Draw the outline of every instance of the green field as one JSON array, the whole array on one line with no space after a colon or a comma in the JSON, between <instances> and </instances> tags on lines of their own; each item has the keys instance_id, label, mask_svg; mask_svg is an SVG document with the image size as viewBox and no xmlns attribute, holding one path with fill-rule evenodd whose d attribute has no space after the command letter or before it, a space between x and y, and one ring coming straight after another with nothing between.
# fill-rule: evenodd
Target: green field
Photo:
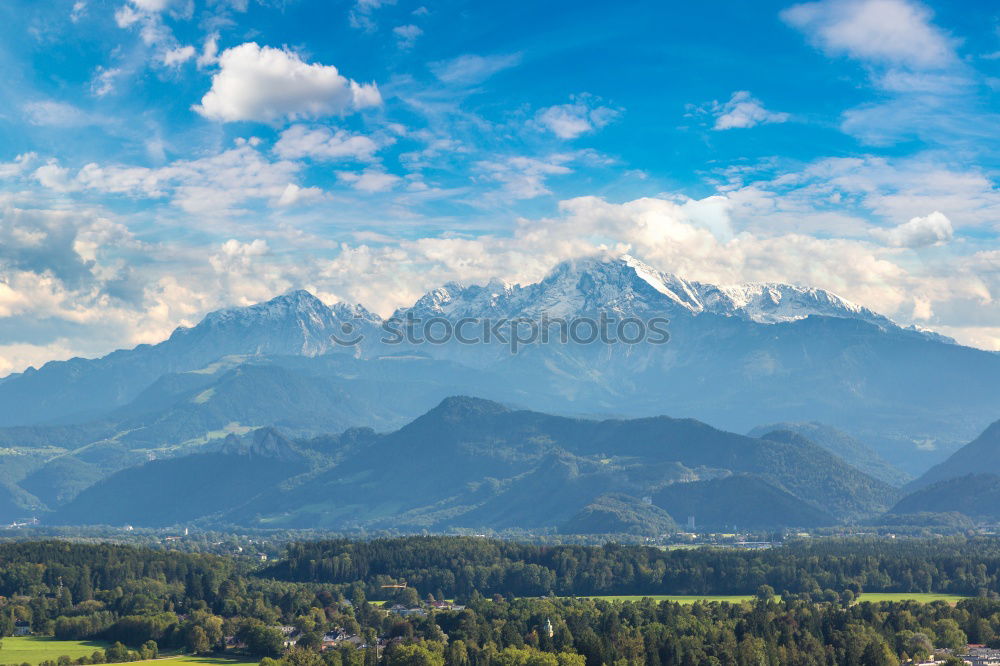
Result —
<instances>
[{"instance_id":1,"label":"green field","mask_svg":"<svg viewBox=\"0 0 1000 666\"><path fill-rule=\"evenodd\" d=\"M94 651L106 649L108 643L89 641L58 640L50 637L29 636L27 637L4 637L0 649L0 664L19 664L26 663L36 665L45 660L55 660L64 655L74 659L83 656L90 656ZM188 655L181 655L129 663L147 666L257 666L258 661L212 657L203 657Z\"/></svg>"},{"instance_id":2,"label":"green field","mask_svg":"<svg viewBox=\"0 0 1000 666\"><path fill-rule=\"evenodd\" d=\"M102 650L107 647L107 643L91 641L58 640L50 637L30 636L4 637L0 649L0 663L7 664L19 664L26 663L34 665L46 660L55 660L61 656L66 655L74 659L84 656L89 656L98 650Z\"/></svg>"},{"instance_id":3,"label":"green field","mask_svg":"<svg viewBox=\"0 0 1000 666\"><path fill-rule=\"evenodd\" d=\"M246 657L234 659L215 657L205 657L189 655L182 655L145 661L131 662L133 664L147 666L258 666L259 661L247 661Z\"/></svg>"},{"instance_id":4,"label":"green field","mask_svg":"<svg viewBox=\"0 0 1000 666\"><path fill-rule=\"evenodd\" d=\"M929 603L935 601L944 601L953 604L966 598L965 596L958 595L935 593L862 593L858 601L868 601L872 602L887 601L891 602L896 601L916 601L924 603Z\"/></svg>"},{"instance_id":5,"label":"green field","mask_svg":"<svg viewBox=\"0 0 1000 666\"><path fill-rule=\"evenodd\" d=\"M929 603L935 601L943 601L953 604L965 598L959 595L932 593L863 593L858 600L859 602L902 601L917 601L923 603ZM647 595L655 601L671 601L686 604L694 603L699 601L736 603L754 600L754 595ZM648 597L641 596L598 596L589 598L611 601L638 601Z\"/></svg>"},{"instance_id":6,"label":"green field","mask_svg":"<svg viewBox=\"0 0 1000 666\"><path fill-rule=\"evenodd\" d=\"M603 596L587 597L595 600L616 601L639 601L645 598L650 598L657 602L664 601L671 601L684 604L691 604L700 601L712 602L710 601L736 603L752 600L754 595L634 595L632 596L626 595L624 596Z\"/></svg>"}]
</instances>

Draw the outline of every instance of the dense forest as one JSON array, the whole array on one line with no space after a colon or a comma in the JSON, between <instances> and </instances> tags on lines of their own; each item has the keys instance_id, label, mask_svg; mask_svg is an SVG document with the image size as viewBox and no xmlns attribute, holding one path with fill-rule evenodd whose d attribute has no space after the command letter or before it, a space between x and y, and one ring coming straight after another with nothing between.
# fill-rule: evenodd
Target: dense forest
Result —
<instances>
[{"instance_id":1,"label":"dense forest","mask_svg":"<svg viewBox=\"0 0 1000 666\"><path fill-rule=\"evenodd\" d=\"M295 543L288 546L286 558L267 569L265 575L291 581L347 584L362 581L369 593L388 583L403 581L423 592L461 598L472 593L535 596L551 594L563 596L669 594L751 594L763 584L785 593L816 594L826 589L896 592L946 592L973 596L1000 588L1000 542L995 539L940 538L935 540L850 539L818 539L794 541L778 549L757 550L709 548L665 550L660 548L609 544L602 547L529 545L504 541L456 537L416 537L363 542L340 540Z\"/></svg>"},{"instance_id":2,"label":"dense forest","mask_svg":"<svg viewBox=\"0 0 1000 666\"><path fill-rule=\"evenodd\" d=\"M273 666L664 666L676 664L890 664L945 648L958 651L969 641L1000 645L1000 539L875 540L817 539L759 551L714 548L666 550L637 546L535 546L478 538L410 537L363 542L331 541L289 544L286 557L266 567L254 558L52 540L0 544L0 634L6 636L25 623L36 634L107 641L109 647L75 663L123 662L166 652L243 654ZM579 597L592 594L747 593L752 600L739 602L620 601ZM957 603L857 602L860 591L953 591L971 596Z\"/></svg>"}]
</instances>

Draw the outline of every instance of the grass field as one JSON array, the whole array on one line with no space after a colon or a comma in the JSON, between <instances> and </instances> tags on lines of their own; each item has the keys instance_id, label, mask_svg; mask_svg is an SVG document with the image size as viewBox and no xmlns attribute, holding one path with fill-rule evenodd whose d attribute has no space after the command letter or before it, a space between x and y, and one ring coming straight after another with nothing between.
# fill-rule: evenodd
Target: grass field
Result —
<instances>
[{"instance_id":1,"label":"grass field","mask_svg":"<svg viewBox=\"0 0 1000 666\"><path fill-rule=\"evenodd\" d=\"M216 657L205 657L189 655L177 656L137 662L130 662L133 664L147 666L258 666L259 661L247 661L245 657L240 659L232 659Z\"/></svg>"},{"instance_id":2,"label":"grass field","mask_svg":"<svg viewBox=\"0 0 1000 666\"><path fill-rule=\"evenodd\" d=\"M671 601L685 604L689 604L701 601L711 601L737 603L754 599L753 595L647 595L629 596L597 596L588 598L610 601L639 601L648 597L656 601Z\"/></svg>"},{"instance_id":3,"label":"grass field","mask_svg":"<svg viewBox=\"0 0 1000 666\"><path fill-rule=\"evenodd\" d=\"M0 649L0 663L7 664L19 664L26 663L35 665L45 660L54 660L61 656L66 655L74 659L83 656L89 656L98 650L102 650L107 647L106 643L91 641L58 640L50 637L28 636L19 637L4 637Z\"/></svg>"},{"instance_id":4,"label":"grass field","mask_svg":"<svg viewBox=\"0 0 1000 666\"><path fill-rule=\"evenodd\" d=\"M930 593L863 593L858 600L859 602L902 601L917 601L923 603L929 603L935 601L943 601L954 604L966 597L957 595ZM685 604L689 604L701 601L709 601L736 603L752 600L754 595L649 595L656 601L671 601ZM611 601L638 601L646 597L643 596L599 596L590 598Z\"/></svg>"},{"instance_id":5,"label":"grass field","mask_svg":"<svg viewBox=\"0 0 1000 666\"><path fill-rule=\"evenodd\" d=\"M887 601L916 601L924 603L929 603L935 601L945 601L952 604L956 603L967 597L957 595L934 593L861 593L859 601L868 601L872 602Z\"/></svg>"},{"instance_id":6,"label":"grass field","mask_svg":"<svg viewBox=\"0 0 1000 666\"><path fill-rule=\"evenodd\" d=\"M0 649L0 664L17 664L28 663L34 666L45 660L55 660L64 655L74 658L91 655L94 651L106 649L107 644L103 642L58 640L50 637L31 636L27 637L4 637ZM129 663L147 666L257 666L258 661L186 655L181 655Z\"/></svg>"}]
</instances>

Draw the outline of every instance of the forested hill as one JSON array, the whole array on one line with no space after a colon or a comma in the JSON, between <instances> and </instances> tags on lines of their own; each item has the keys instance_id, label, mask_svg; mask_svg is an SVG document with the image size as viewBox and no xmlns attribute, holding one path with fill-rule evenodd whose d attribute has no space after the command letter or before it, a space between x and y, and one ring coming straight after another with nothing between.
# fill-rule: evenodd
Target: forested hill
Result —
<instances>
[{"instance_id":1,"label":"forested hill","mask_svg":"<svg viewBox=\"0 0 1000 666\"><path fill-rule=\"evenodd\" d=\"M339 540L290 544L286 558L262 571L259 575L292 581L343 584L361 580L370 594L383 594L382 585L404 582L421 593L447 597L467 597L473 593L523 596L560 595L752 594L761 584L792 593L818 594L824 590L924 592L934 591L973 595L986 590L1000 590L1000 541L993 539L942 539L935 541L806 540L763 551L709 548L668 550L641 546L541 546L470 537L410 537L362 542Z\"/></svg>"},{"instance_id":2,"label":"forested hill","mask_svg":"<svg viewBox=\"0 0 1000 666\"><path fill-rule=\"evenodd\" d=\"M232 577L237 569L235 560L214 555L180 552L173 550L151 550L109 543L90 544L54 541L0 543L0 595L7 596L32 594L42 587L67 591L70 599L91 600L96 591L126 587L137 590L139 581L149 581L149 593L162 595L165 601L173 600L179 603L183 598L212 599L222 582Z\"/></svg>"}]
</instances>

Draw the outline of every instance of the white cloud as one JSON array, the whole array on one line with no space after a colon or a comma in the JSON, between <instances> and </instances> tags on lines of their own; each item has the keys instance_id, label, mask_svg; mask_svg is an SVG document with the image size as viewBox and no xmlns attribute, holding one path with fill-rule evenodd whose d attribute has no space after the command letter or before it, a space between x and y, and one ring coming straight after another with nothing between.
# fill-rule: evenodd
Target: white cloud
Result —
<instances>
[{"instance_id":1,"label":"white cloud","mask_svg":"<svg viewBox=\"0 0 1000 666\"><path fill-rule=\"evenodd\" d=\"M736 91L726 104L713 103L713 112L716 117L714 130L724 130L736 128L750 128L761 124L780 123L788 121L790 117L787 113L769 111L763 105L761 101L755 98L747 91Z\"/></svg>"},{"instance_id":2,"label":"white cloud","mask_svg":"<svg viewBox=\"0 0 1000 666\"><path fill-rule=\"evenodd\" d=\"M196 49L192 46L188 45L186 46L181 46L165 51L162 57L162 61L164 65L169 67L174 66L178 66L190 60L196 56Z\"/></svg>"},{"instance_id":3,"label":"white cloud","mask_svg":"<svg viewBox=\"0 0 1000 666\"><path fill-rule=\"evenodd\" d=\"M49 100L28 103L23 106L23 110L28 120L32 124L42 126L71 127L79 127L94 124L96 119L82 110L68 103Z\"/></svg>"},{"instance_id":4,"label":"white cloud","mask_svg":"<svg viewBox=\"0 0 1000 666\"><path fill-rule=\"evenodd\" d=\"M94 95L100 97L104 96L110 93L114 90L115 80L123 73L121 68L106 68L102 66L98 66L91 82L91 90Z\"/></svg>"},{"instance_id":5,"label":"white cloud","mask_svg":"<svg viewBox=\"0 0 1000 666\"><path fill-rule=\"evenodd\" d=\"M504 193L516 199L529 199L550 193L544 182L548 176L569 174L572 170L564 164L571 156L553 155L543 160L529 157L517 156L501 160L490 160L477 162L476 166L486 179L502 183Z\"/></svg>"},{"instance_id":6,"label":"white cloud","mask_svg":"<svg viewBox=\"0 0 1000 666\"><path fill-rule=\"evenodd\" d=\"M256 149L260 140L239 140L237 147L211 156L195 160L177 160L165 166L156 168L88 163L75 174L53 161L37 169L34 174L36 179L45 186L60 192L88 190L109 194L116 194L145 199L169 198L172 203L188 213L222 215L239 212L239 206L255 200L279 200L301 168L300 164L286 160L270 161Z\"/></svg>"},{"instance_id":7,"label":"white cloud","mask_svg":"<svg viewBox=\"0 0 1000 666\"><path fill-rule=\"evenodd\" d=\"M573 103L553 106L542 109L536 112L535 121L560 138L567 139L572 139L605 126L614 120L621 112L612 108L595 104L589 96L584 95L576 98Z\"/></svg>"},{"instance_id":8,"label":"white cloud","mask_svg":"<svg viewBox=\"0 0 1000 666\"><path fill-rule=\"evenodd\" d=\"M845 54L855 59L890 65L902 65L921 69L947 66L955 62L954 40L930 22L931 17L928 9L922 5L906 0L827 0L796 5L785 10L781 15L786 22L810 35L820 48L831 54Z\"/></svg>"},{"instance_id":9,"label":"white cloud","mask_svg":"<svg viewBox=\"0 0 1000 666\"><path fill-rule=\"evenodd\" d=\"M877 229L872 232L875 237L892 246L896 247L917 248L941 244L952 240L954 232L951 222L944 214L935 211L924 217L915 217L897 227L886 230Z\"/></svg>"},{"instance_id":10,"label":"white cloud","mask_svg":"<svg viewBox=\"0 0 1000 666\"><path fill-rule=\"evenodd\" d=\"M275 203L277 207L288 207L323 198L323 190L317 187L301 187L295 184L289 183Z\"/></svg>"},{"instance_id":11,"label":"white cloud","mask_svg":"<svg viewBox=\"0 0 1000 666\"><path fill-rule=\"evenodd\" d=\"M333 65L307 64L296 53L248 42L223 52L219 59L220 71L213 76L211 89L193 109L207 118L228 122L237 121L273 122L286 118L292 119L311 118L342 114L381 104L381 97L375 84L361 84L343 77Z\"/></svg>"},{"instance_id":12,"label":"white cloud","mask_svg":"<svg viewBox=\"0 0 1000 666\"><path fill-rule=\"evenodd\" d=\"M349 22L352 27L370 32L374 31L377 27L373 17L374 12L378 9L385 6L395 4L395 0L355 0L354 6L349 13Z\"/></svg>"},{"instance_id":13,"label":"white cloud","mask_svg":"<svg viewBox=\"0 0 1000 666\"><path fill-rule=\"evenodd\" d=\"M76 0L73 5L71 11L70 18L73 23L76 23L87 14L87 2L84 0Z\"/></svg>"},{"instance_id":14,"label":"white cloud","mask_svg":"<svg viewBox=\"0 0 1000 666\"><path fill-rule=\"evenodd\" d=\"M379 168L371 167L359 173L355 172L340 171L336 173L340 180L349 184L356 190L369 193L388 191L394 188L402 179L398 176L389 173Z\"/></svg>"},{"instance_id":15,"label":"white cloud","mask_svg":"<svg viewBox=\"0 0 1000 666\"><path fill-rule=\"evenodd\" d=\"M408 24L395 27L393 31L397 39L397 43L400 48L407 49L412 48L415 44L417 38L423 34L423 30L419 26L412 24Z\"/></svg>"},{"instance_id":16,"label":"white cloud","mask_svg":"<svg viewBox=\"0 0 1000 666\"><path fill-rule=\"evenodd\" d=\"M37 154L33 152L18 154L12 162L0 162L0 179L14 178L23 174L28 170L37 159Z\"/></svg>"},{"instance_id":17,"label":"white cloud","mask_svg":"<svg viewBox=\"0 0 1000 666\"><path fill-rule=\"evenodd\" d=\"M283 131L273 150L284 159L296 159L309 158L324 161L337 161L348 160L371 161L379 147L371 138L362 135L352 134L341 129L332 130L326 127L309 128L303 125L295 125Z\"/></svg>"},{"instance_id":18,"label":"white cloud","mask_svg":"<svg viewBox=\"0 0 1000 666\"><path fill-rule=\"evenodd\" d=\"M218 253L210 257L210 262L215 271L219 273L243 272L250 268L254 258L266 255L271 251L265 239L256 239L248 243L242 243L235 239L228 239L221 247Z\"/></svg>"},{"instance_id":19,"label":"white cloud","mask_svg":"<svg viewBox=\"0 0 1000 666\"><path fill-rule=\"evenodd\" d=\"M167 9L171 5L173 0L129 0L129 2L139 10L147 12L161 12Z\"/></svg>"},{"instance_id":20,"label":"white cloud","mask_svg":"<svg viewBox=\"0 0 1000 666\"><path fill-rule=\"evenodd\" d=\"M462 86L479 84L498 72L515 66L520 63L521 57L520 53L483 56L472 54L463 55L453 59L431 63L429 66L433 74L441 81L448 84Z\"/></svg>"},{"instance_id":21,"label":"white cloud","mask_svg":"<svg viewBox=\"0 0 1000 666\"><path fill-rule=\"evenodd\" d=\"M80 189L79 184L74 181L70 176L70 170L60 166L54 161L53 160L35 170L34 175L37 181L45 187L61 192L66 192Z\"/></svg>"},{"instance_id":22,"label":"white cloud","mask_svg":"<svg viewBox=\"0 0 1000 666\"><path fill-rule=\"evenodd\" d=\"M198 57L196 63L199 69L201 69L218 63L218 45L219 33L212 33L206 37L201 54Z\"/></svg>"}]
</instances>

